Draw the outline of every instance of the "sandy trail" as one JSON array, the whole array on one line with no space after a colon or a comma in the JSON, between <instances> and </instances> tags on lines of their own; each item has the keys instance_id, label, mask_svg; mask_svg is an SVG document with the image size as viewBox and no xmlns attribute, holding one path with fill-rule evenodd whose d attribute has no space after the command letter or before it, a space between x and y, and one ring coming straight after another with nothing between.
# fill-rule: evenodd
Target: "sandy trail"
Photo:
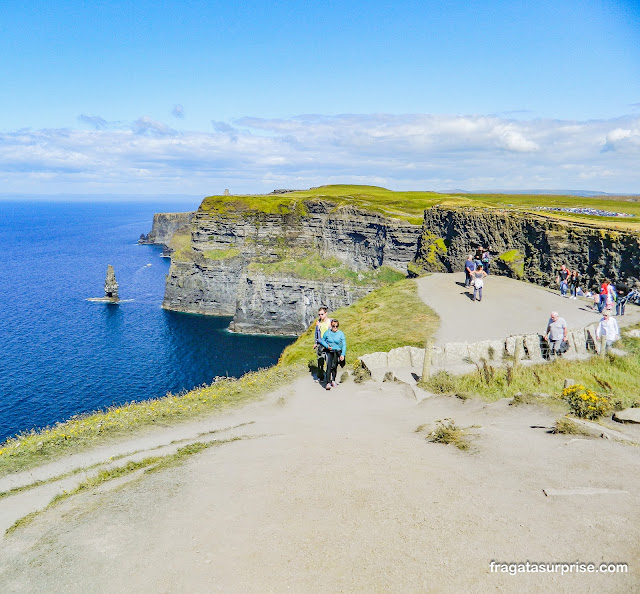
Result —
<instances>
[{"instance_id":1,"label":"sandy trail","mask_svg":"<svg viewBox=\"0 0 640 594\"><path fill-rule=\"evenodd\" d=\"M260 402L232 413L187 426L193 437L204 427L223 429L219 437L247 436L197 454L181 466L122 483L118 489L97 490L72 497L3 540L0 555L1 591L130 592L257 592L290 590L303 592L510 591L637 591L640 583L640 449L612 441L548 434L557 416L543 408L434 397L417 404L400 383L343 384L328 392L306 376ZM490 572L491 562L628 562L629 573L509 574ZM472 449L468 452L429 442L415 428L448 417L470 430ZM142 437L154 444L163 441L161 431ZM19 495L0 500L0 505L16 505ZM630 436L640 440L638 429L621 426ZM584 487L604 490L599 494L585 495ZM554 489L564 494L546 497L543 489Z\"/></svg>"},{"instance_id":2,"label":"sandy trail","mask_svg":"<svg viewBox=\"0 0 640 594\"><path fill-rule=\"evenodd\" d=\"M422 300L440 315L440 325L435 337L437 345L452 342L473 342L491 339L502 339L515 333L545 333L550 311L558 311L570 328L581 328L599 321L601 315L589 307L594 301L590 298L579 298L575 300L561 297L558 292L505 277L490 275L484 281L482 302L472 302L473 290L464 289L464 273L444 274L437 273L418 279L419 294ZM640 307L628 303L625 316L617 318L621 326L640 321Z\"/></svg>"}]
</instances>

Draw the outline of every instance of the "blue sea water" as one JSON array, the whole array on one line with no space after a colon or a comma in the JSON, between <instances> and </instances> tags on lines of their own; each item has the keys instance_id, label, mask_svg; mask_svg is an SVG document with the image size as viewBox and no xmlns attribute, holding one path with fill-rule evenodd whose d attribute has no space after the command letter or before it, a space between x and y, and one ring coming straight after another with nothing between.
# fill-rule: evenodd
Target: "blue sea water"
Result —
<instances>
[{"instance_id":1,"label":"blue sea water","mask_svg":"<svg viewBox=\"0 0 640 594\"><path fill-rule=\"evenodd\" d=\"M160 247L136 244L139 235L150 231L154 212L180 212L198 206L143 203L92 203L0 202L0 441L21 431L44 427L78 414L136 400L159 397L213 381L214 376L227 375L237 377L249 371L273 365L292 338L236 335L225 331L231 318L192 315L166 311L161 308L169 260L161 257ZM103 297L107 264L114 266L122 303L114 305L86 301L90 297Z\"/></svg>"}]
</instances>

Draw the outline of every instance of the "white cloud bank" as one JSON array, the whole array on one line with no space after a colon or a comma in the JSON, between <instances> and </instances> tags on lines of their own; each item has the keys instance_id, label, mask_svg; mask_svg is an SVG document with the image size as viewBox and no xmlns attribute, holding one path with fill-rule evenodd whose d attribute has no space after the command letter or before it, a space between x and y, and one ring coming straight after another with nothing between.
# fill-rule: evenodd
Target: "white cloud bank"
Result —
<instances>
[{"instance_id":1,"label":"white cloud bank","mask_svg":"<svg viewBox=\"0 0 640 594\"><path fill-rule=\"evenodd\" d=\"M92 193L151 194L172 193L209 195L230 187L232 193L263 192L278 188L304 188L331 183L362 183L380 185L393 189L442 190L458 188L470 190L577 189L640 194L640 115L595 121L513 120L495 116L373 115L307 115L286 119L242 118L233 122L212 121L212 131L176 131L166 124L143 116L131 123L107 122L99 116L80 116L79 120L93 129L18 130L0 133L0 193Z\"/></svg>"}]
</instances>

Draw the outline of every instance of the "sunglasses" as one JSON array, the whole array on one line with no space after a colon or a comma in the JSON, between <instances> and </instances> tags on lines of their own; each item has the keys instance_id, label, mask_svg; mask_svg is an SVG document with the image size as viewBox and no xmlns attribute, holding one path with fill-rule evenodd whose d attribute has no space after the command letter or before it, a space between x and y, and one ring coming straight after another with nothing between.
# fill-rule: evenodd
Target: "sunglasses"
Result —
<instances>
[{"instance_id":1,"label":"sunglasses","mask_svg":"<svg viewBox=\"0 0 640 594\"><path fill-rule=\"evenodd\" d=\"M338 325L334 324L332 324L331 327L334 328L338 328Z\"/></svg>"}]
</instances>

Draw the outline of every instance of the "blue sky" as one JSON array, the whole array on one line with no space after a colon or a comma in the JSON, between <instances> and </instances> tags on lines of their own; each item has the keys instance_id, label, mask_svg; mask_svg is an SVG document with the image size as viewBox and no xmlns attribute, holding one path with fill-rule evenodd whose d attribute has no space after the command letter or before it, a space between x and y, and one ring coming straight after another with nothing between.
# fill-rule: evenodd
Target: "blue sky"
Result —
<instances>
[{"instance_id":1,"label":"blue sky","mask_svg":"<svg viewBox=\"0 0 640 594\"><path fill-rule=\"evenodd\" d=\"M577 189L640 193L640 1L595 0L533 3L498 1L403 2L267 1L78 1L4 0L0 5L0 193L213 194L228 187L235 193L269 191L276 187L304 188L325 183L373 183L395 189Z\"/></svg>"}]
</instances>

